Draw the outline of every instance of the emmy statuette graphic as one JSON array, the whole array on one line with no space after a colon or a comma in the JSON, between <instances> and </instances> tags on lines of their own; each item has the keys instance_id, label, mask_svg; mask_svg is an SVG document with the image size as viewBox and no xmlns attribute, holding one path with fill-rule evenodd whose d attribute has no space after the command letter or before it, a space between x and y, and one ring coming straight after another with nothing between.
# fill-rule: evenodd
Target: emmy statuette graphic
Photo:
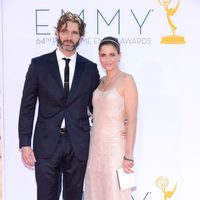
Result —
<instances>
[{"instance_id":1,"label":"emmy statuette graphic","mask_svg":"<svg viewBox=\"0 0 200 200\"><path fill-rule=\"evenodd\" d=\"M177 185L176 183L172 191L170 191L168 190L167 192L166 188L168 187L169 183L168 179L163 177L158 177L156 181L156 185L162 190L164 196L164 200L168 200L167 199L172 197L176 190Z\"/></svg>"},{"instance_id":2,"label":"emmy statuette graphic","mask_svg":"<svg viewBox=\"0 0 200 200\"><path fill-rule=\"evenodd\" d=\"M166 12L167 20L169 24L171 29L172 35L170 35L162 37L161 42L163 44L184 44L185 42L184 37L182 36L175 35L175 31L177 28L173 23L171 19L177 11L179 7L180 1L181 0L178 0L178 1L175 7L173 8L169 8L170 3L171 5L171 0L158 0L159 4L164 7L164 8Z\"/></svg>"}]
</instances>

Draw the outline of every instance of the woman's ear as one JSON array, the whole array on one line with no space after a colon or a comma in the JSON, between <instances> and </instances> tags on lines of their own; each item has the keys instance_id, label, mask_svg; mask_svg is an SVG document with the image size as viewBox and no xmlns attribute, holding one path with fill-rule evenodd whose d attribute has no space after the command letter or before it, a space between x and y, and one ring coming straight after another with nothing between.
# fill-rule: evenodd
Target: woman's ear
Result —
<instances>
[{"instance_id":1,"label":"woman's ear","mask_svg":"<svg viewBox=\"0 0 200 200\"><path fill-rule=\"evenodd\" d=\"M119 61L118 59L119 63L121 59L121 51L119 54Z\"/></svg>"}]
</instances>

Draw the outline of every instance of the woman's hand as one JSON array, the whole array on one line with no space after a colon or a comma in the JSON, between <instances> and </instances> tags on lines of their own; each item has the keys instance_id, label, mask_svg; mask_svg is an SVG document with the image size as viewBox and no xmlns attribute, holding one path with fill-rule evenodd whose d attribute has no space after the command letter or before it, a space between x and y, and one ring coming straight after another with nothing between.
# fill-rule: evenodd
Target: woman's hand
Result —
<instances>
[{"instance_id":1,"label":"woman's hand","mask_svg":"<svg viewBox=\"0 0 200 200\"><path fill-rule=\"evenodd\" d=\"M129 173L133 173L134 171L133 170L134 164L134 160L132 159L126 158L124 155L123 168L124 172Z\"/></svg>"}]
</instances>

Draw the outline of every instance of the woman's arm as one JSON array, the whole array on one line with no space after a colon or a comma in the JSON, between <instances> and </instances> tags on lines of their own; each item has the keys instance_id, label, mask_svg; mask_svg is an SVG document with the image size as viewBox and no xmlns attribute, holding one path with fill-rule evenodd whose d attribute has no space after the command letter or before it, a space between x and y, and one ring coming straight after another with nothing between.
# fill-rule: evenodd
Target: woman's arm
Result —
<instances>
[{"instance_id":1,"label":"woman's arm","mask_svg":"<svg viewBox=\"0 0 200 200\"><path fill-rule=\"evenodd\" d=\"M126 75L123 82L123 87L125 103L125 111L127 119L126 139L126 142L124 160L123 167L125 172L132 172L131 168L134 164L133 159L133 154L134 146L136 135L137 114L138 104L138 97L137 88L134 80L132 76L130 75Z\"/></svg>"}]
</instances>

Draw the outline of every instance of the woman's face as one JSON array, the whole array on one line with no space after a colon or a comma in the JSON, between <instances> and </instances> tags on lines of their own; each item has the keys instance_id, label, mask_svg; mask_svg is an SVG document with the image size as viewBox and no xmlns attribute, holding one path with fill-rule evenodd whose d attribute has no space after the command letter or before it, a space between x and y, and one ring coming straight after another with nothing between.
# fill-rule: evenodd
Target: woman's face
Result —
<instances>
[{"instance_id":1,"label":"woman's face","mask_svg":"<svg viewBox=\"0 0 200 200\"><path fill-rule=\"evenodd\" d=\"M121 55L118 53L116 48L111 44L106 44L102 45L99 52L99 56L100 62L104 69L107 71L114 70L112 69L118 68L118 64L120 60Z\"/></svg>"}]
</instances>

